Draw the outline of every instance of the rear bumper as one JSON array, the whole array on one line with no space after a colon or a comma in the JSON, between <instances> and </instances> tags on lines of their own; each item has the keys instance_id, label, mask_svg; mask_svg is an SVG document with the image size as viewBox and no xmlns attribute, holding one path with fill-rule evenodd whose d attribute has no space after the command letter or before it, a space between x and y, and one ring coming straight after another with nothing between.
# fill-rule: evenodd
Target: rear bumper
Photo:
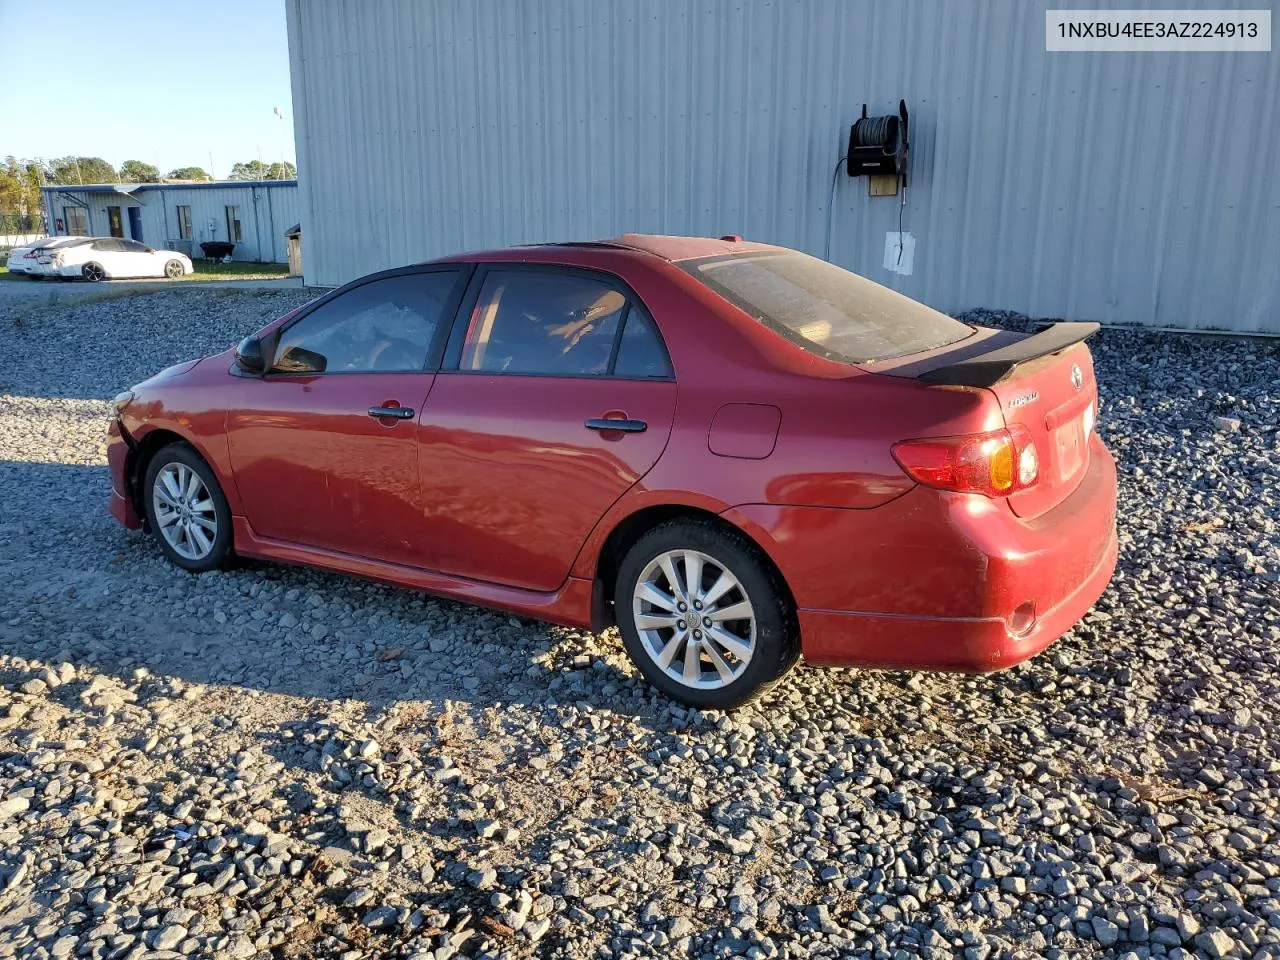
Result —
<instances>
[{"instance_id":1,"label":"rear bumper","mask_svg":"<svg viewBox=\"0 0 1280 960\"><path fill-rule=\"evenodd\" d=\"M880 507L866 510L827 509L754 505L735 508L725 515L765 542L795 597L805 660L816 665L979 671L1002 669L1035 655L1068 630L1103 593L1117 560L1115 464L1096 434L1090 440L1090 465L1079 486L1066 500L1036 519L1020 519L1003 501L918 487Z\"/></svg>"},{"instance_id":2,"label":"rear bumper","mask_svg":"<svg viewBox=\"0 0 1280 960\"><path fill-rule=\"evenodd\" d=\"M130 447L117 420L113 420L108 429L107 446L107 455L111 485L109 504L109 512L123 525L129 529L140 529L142 525L137 513L128 483L128 462Z\"/></svg>"},{"instance_id":3,"label":"rear bumper","mask_svg":"<svg viewBox=\"0 0 1280 960\"><path fill-rule=\"evenodd\" d=\"M937 618L806 610L799 611L804 657L816 665L983 672L1007 668L1037 655L1070 629L1089 609L1108 585L1117 561L1118 541L1113 531L1104 553L1086 579L1052 608L1039 615L1030 630L1014 635L1005 618Z\"/></svg>"}]
</instances>

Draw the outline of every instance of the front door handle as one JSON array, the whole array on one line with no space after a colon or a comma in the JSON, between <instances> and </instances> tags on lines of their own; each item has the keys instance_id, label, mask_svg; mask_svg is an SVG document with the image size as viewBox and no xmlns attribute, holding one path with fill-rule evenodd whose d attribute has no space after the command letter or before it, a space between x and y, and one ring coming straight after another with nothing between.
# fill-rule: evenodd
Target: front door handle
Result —
<instances>
[{"instance_id":1,"label":"front door handle","mask_svg":"<svg viewBox=\"0 0 1280 960\"><path fill-rule=\"evenodd\" d=\"M592 418L585 421L586 428L598 431L616 431L630 433L637 433L644 432L647 428L647 421L630 419Z\"/></svg>"},{"instance_id":2,"label":"front door handle","mask_svg":"<svg viewBox=\"0 0 1280 960\"><path fill-rule=\"evenodd\" d=\"M399 407L382 406L369 408L368 415L374 418L391 418L405 420L413 418L415 414L415 410L411 408Z\"/></svg>"}]
</instances>

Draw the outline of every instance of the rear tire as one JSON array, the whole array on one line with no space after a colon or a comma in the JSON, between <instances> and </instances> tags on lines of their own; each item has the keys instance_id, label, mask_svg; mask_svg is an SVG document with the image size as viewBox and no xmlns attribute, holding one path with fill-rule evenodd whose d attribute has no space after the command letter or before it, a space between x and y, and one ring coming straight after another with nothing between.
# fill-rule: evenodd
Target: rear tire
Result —
<instances>
[{"instance_id":1,"label":"rear tire","mask_svg":"<svg viewBox=\"0 0 1280 960\"><path fill-rule=\"evenodd\" d=\"M83 279L89 282L100 282L106 278L105 270L99 263L90 261L82 266L82 275Z\"/></svg>"},{"instance_id":2,"label":"rear tire","mask_svg":"<svg viewBox=\"0 0 1280 960\"><path fill-rule=\"evenodd\" d=\"M190 446L175 442L162 448L152 458L146 470L142 491L143 504L149 527L169 560L183 569L197 573L227 566L232 558L232 534L230 510L213 470Z\"/></svg>"},{"instance_id":3,"label":"rear tire","mask_svg":"<svg viewBox=\"0 0 1280 960\"><path fill-rule=\"evenodd\" d=\"M646 679L670 698L701 709L734 709L764 694L792 668L799 656L798 626L789 594L779 575L745 536L708 520L680 519L662 523L641 536L626 554L619 567L614 598L616 619L628 654Z\"/></svg>"}]
</instances>

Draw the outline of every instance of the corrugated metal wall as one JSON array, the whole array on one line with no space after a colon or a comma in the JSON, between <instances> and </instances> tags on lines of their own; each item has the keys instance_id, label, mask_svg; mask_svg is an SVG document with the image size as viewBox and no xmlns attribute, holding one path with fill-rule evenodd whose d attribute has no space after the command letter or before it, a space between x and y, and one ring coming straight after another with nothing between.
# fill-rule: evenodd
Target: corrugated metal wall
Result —
<instances>
[{"instance_id":1,"label":"corrugated metal wall","mask_svg":"<svg viewBox=\"0 0 1280 960\"><path fill-rule=\"evenodd\" d=\"M108 206L121 206L124 237L131 238L127 207L140 206L144 242L154 247L164 247L179 237L176 206L189 205L192 225L191 256L199 258L201 241L228 239L226 206L237 206L241 223L241 239L234 251L234 260L287 263L287 253L284 231L301 220L298 186L292 181L269 185L166 186L162 189L144 187L132 195L68 190L45 190L48 222L63 216L63 207L71 205L87 205L90 232L97 237L109 235Z\"/></svg>"},{"instance_id":2,"label":"corrugated metal wall","mask_svg":"<svg viewBox=\"0 0 1280 960\"><path fill-rule=\"evenodd\" d=\"M1045 53L1045 9L1069 3L908 0L542 0L537 4L489 0L291 0L287 3L308 282L333 285L372 270L472 247L605 237L628 231L745 236L823 253L831 173L864 100L873 114L892 112L902 96L912 111L912 166L903 227L916 241L910 276L884 267L886 232L898 232L899 198L868 198L866 181L840 178L833 210L832 260L945 310L984 305L1048 316L1183 327L1280 332L1280 66L1276 53Z\"/></svg>"}]
</instances>

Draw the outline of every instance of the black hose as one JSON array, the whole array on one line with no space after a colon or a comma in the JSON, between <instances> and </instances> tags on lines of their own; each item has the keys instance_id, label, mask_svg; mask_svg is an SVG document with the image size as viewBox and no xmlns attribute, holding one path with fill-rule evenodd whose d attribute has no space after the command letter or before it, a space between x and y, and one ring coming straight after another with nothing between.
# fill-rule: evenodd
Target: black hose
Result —
<instances>
[{"instance_id":1,"label":"black hose","mask_svg":"<svg viewBox=\"0 0 1280 960\"><path fill-rule=\"evenodd\" d=\"M891 116L879 116L875 117L862 118L855 124L853 134L853 147L875 147L884 148L892 145L891 138L896 139L896 132L893 128L899 118Z\"/></svg>"}]
</instances>

